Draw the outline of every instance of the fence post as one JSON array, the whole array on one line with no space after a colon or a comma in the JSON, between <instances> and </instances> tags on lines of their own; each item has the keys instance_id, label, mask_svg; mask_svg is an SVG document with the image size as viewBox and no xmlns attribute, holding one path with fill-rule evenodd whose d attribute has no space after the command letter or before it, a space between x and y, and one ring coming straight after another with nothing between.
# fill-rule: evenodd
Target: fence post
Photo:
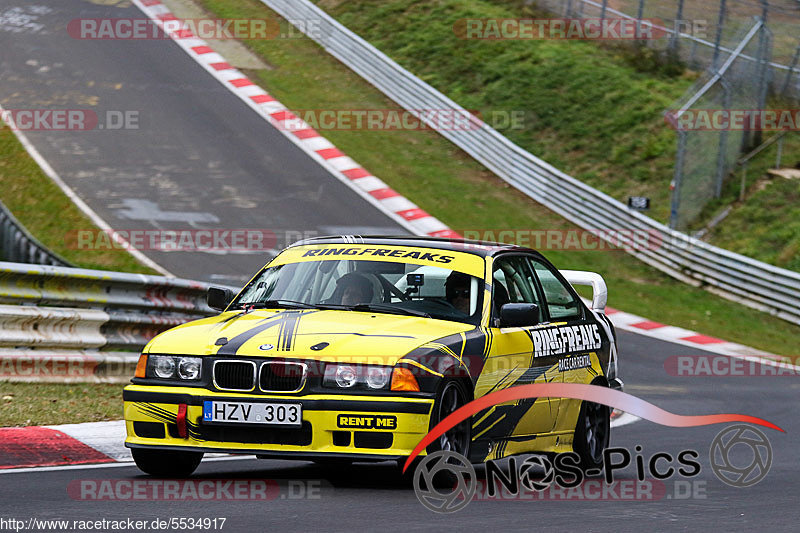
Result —
<instances>
[{"instance_id":1,"label":"fence post","mask_svg":"<svg viewBox=\"0 0 800 533\"><path fill-rule=\"evenodd\" d=\"M604 21L605 19L608 1L609 0L604 0L602 1L601 14L601 21Z\"/></svg>"},{"instance_id":2,"label":"fence post","mask_svg":"<svg viewBox=\"0 0 800 533\"><path fill-rule=\"evenodd\" d=\"M723 129L720 133L717 161L717 167L715 179L715 187L714 191L715 198L720 198L726 171L727 149L727 145L729 133L727 129ZM731 90L730 85L723 77L719 79L723 92L723 109L729 111L731 107Z\"/></svg>"},{"instance_id":3,"label":"fence post","mask_svg":"<svg viewBox=\"0 0 800 533\"><path fill-rule=\"evenodd\" d=\"M712 64L712 69L716 70L719 57L722 35L726 12L726 0L720 0L720 4L718 20L718 24L713 55Z\"/></svg>"},{"instance_id":4,"label":"fence post","mask_svg":"<svg viewBox=\"0 0 800 533\"><path fill-rule=\"evenodd\" d=\"M680 30L683 25L683 16L684 0L678 0L677 12L676 13L675 20L673 25L674 31L670 45L670 49L672 50L673 54L677 55L679 46Z\"/></svg>"},{"instance_id":5,"label":"fence post","mask_svg":"<svg viewBox=\"0 0 800 533\"><path fill-rule=\"evenodd\" d=\"M794 71L800 59L800 45L798 45L797 49L793 57L792 63L786 76L784 84L782 89L780 93L781 97L785 97L791 80L794 74Z\"/></svg>"},{"instance_id":6,"label":"fence post","mask_svg":"<svg viewBox=\"0 0 800 533\"><path fill-rule=\"evenodd\" d=\"M776 162L776 169L782 168L781 167L783 151L784 136L784 132L780 134L778 142Z\"/></svg>"},{"instance_id":7,"label":"fence post","mask_svg":"<svg viewBox=\"0 0 800 533\"><path fill-rule=\"evenodd\" d=\"M674 175L672 186L673 184L671 203L671 210L669 227L674 230L678 229L679 220L680 198L680 193L683 177L684 166L687 138L687 132L682 130L678 130L678 145Z\"/></svg>"},{"instance_id":8,"label":"fence post","mask_svg":"<svg viewBox=\"0 0 800 533\"><path fill-rule=\"evenodd\" d=\"M636 29L637 31L637 37L641 36L641 29L643 16L644 12L644 8L645 0L639 0L637 15Z\"/></svg>"},{"instance_id":9,"label":"fence post","mask_svg":"<svg viewBox=\"0 0 800 533\"><path fill-rule=\"evenodd\" d=\"M759 84L758 101L758 109L763 111L766 107L769 85L769 77L771 70L769 63L771 54L769 49L770 35L770 31L762 21L762 26L759 33L758 64L757 76ZM761 144L763 137L763 130L760 128L754 132L754 143L757 145Z\"/></svg>"},{"instance_id":10,"label":"fence post","mask_svg":"<svg viewBox=\"0 0 800 533\"><path fill-rule=\"evenodd\" d=\"M567 0L566 2L565 11L565 15L566 19L571 17L572 5L572 0Z\"/></svg>"},{"instance_id":11,"label":"fence post","mask_svg":"<svg viewBox=\"0 0 800 533\"><path fill-rule=\"evenodd\" d=\"M747 172L749 161L745 161L742 165L742 171L740 187L739 202L744 201L745 197L746 182Z\"/></svg>"}]
</instances>

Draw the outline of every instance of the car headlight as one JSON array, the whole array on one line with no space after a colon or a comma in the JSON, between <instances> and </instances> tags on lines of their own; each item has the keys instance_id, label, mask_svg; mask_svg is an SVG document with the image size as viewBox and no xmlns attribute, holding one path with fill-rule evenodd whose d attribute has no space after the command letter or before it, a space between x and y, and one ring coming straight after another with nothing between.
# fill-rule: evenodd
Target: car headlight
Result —
<instances>
[{"instance_id":1,"label":"car headlight","mask_svg":"<svg viewBox=\"0 0 800 533\"><path fill-rule=\"evenodd\" d=\"M378 390L386 387L390 379L392 369L388 367L367 367L366 376L366 383L369 388Z\"/></svg>"},{"instance_id":2,"label":"car headlight","mask_svg":"<svg viewBox=\"0 0 800 533\"><path fill-rule=\"evenodd\" d=\"M366 388L372 390L383 390L387 389L390 383L392 367L367 366L346 364L328 364L325 368L325 372L323 380L323 386L337 388L347 389Z\"/></svg>"},{"instance_id":3,"label":"car headlight","mask_svg":"<svg viewBox=\"0 0 800 533\"><path fill-rule=\"evenodd\" d=\"M201 358L183 357L178 360L177 370L179 378L185 380L196 380L200 378L201 362Z\"/></svg>"},{"instance_id":4,"label":"car headlight","mask_svg":"<svg viewBox=\"0 0 800 533\"><path fill-rule=\"evenodd\" d=\"M154 373L157 378L168 379L174 377L175 369L175 360L173 357L163 356L156 356L151 359L152 361Z\"/></svg>"},{"instance_id":5,"label":"car headlight","mask_svg":"<svg viewBox=\"0 0 800 533\"><path fill-rule=\"evenodd\" d=\"M338 366L336 369L335 380L338 387L345 388L349 388L356 385L358 376L354 367L350 366Z\"/></svg>"},{"instance_id":6,"label":"car headlight","mask_svg":"<svg viewBox=\"0 0 800 533\"><path fill-rule=\"evenodd\" d=\"M161 379L176 379L187 381L195 381L201 379L202 359L198 357L187 357L175 356L155 355L149 357L148 364L150 371L147 373L148 377L155 377Z\"/></svg>"}]
</instances>

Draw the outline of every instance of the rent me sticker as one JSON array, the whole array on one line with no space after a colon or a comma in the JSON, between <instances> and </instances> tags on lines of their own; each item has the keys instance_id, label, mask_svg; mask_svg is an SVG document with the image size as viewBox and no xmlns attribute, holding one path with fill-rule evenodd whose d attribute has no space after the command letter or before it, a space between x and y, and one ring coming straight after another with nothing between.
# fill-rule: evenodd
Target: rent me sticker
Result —
<instances>
[{"instance_id":1,"label":"rent me sticker","mask_svg":"<svg viewBox=\"0 0 800 533\"><path fill-rule=\"evenodd\" d=\"M343 428L372 429L396 429L397 425L397 418L393 416L355 415L343 415L339 414L337 418L337 423L338 427Z\"/></svg>"}]
</instances>

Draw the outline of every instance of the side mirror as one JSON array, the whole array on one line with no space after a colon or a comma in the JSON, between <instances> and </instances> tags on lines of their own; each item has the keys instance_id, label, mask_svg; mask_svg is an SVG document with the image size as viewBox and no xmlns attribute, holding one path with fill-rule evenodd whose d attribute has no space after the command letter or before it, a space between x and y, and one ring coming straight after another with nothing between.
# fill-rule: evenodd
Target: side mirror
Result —
<instances>
[{"instance_id":1,"label":"side mirror","mask_svg":"<svg viewBox=\"0 0 800 533\"><path fill-rule=\"evenodd\" d=\"M501 307L500 314L500 327L522 327L533 326L539 323L540 318L539 306L532 303L507 303Z\"/></svg>"},{"instance_id":2,"label":"side mirror","mask_svg":"<svg viewBox=\"0 0 800 533\"><path fill-rule=\"evenodd\" d=\"M209 287L207 295L207 303L210 308L221 311L225 310L234 298L233 292L229 289L224 289L216 287Z\"/></svg>"}]
</instances>

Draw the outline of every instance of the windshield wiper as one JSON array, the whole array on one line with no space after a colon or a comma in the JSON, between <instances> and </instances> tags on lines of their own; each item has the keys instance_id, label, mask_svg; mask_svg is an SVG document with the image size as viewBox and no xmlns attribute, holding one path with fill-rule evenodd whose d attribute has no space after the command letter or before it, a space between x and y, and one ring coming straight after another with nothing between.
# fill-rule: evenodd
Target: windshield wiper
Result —
<instances>
[{"instance_id":1,"label":"windshield wiper","mask_svg":"<svg viewBox=\"0 0 800 533\"><path fill-rule=\"evenodd\" d=\"M315 305L308 304L303 302L288 300L276 299L274 300L270 300L255 302L248 302L239 304L239 307L243 309L255 309L274 308L301 309L314 309Z\"/></svg>"},{"instance_id":2,"label":"windshield wiper","mask_svg":"<svg viewBox=\"0 0 800 533\"><path fill-rule=\"evenodd\" d=\"M359 305L349 306L348 308L355 311L377 312L393 314L406 315L428 318L432 318L429 314L421 311L411 310L386 304L357 304Z\"/></svg>"}]
</instances>

